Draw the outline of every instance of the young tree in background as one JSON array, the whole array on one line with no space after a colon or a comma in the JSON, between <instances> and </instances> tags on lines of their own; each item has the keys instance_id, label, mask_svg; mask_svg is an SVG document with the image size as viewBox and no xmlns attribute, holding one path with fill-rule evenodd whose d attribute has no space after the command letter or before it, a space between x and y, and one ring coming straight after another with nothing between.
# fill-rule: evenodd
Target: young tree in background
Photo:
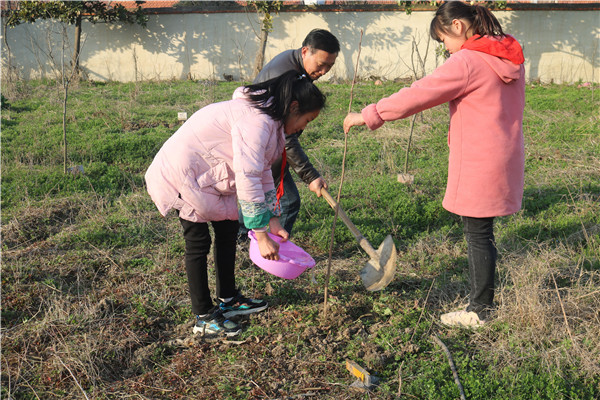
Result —
<instances>
[{"instance_id":1,"label":"young tree in background","mask_svg":"<svg viewBox=\"0 0 600 400\"><path fill-rule=\"evenodd\" d=\"M53 66L60 69L60 81L63 91L62 117L63 127L63 169L66 174L68 170L67 123L67 103L70 83L79 76L79 66L81 35L81 29L83 18L92 23L101 21L109 23L116 22L137 23L145 27L147 20L140 5L145 1L136 1L136 11L130 11L120 4L112 5L108 2L90 1L23 1L18 3L17 8L10 11L7 20L7 26L14 26L24 23L32 23L39 19L54 19L62 22L62 47L60 64ZM65 52L68 41L66 25L75 25L75 42L70 69L65 64Z\"/></svg>"},{"instance_id":2,"label":"young tree in background","mask_svg":"<svg viewBox=\"0 0 600 400\"><path fill-rule=\"evenodd\" d=\"M259 50L256 57L254 75L255 76L260 72L264 64L264 59L266 46L268 35L273 29L273 24L272 13L277 14L280 10L283 3L282 1L250 1L249 4L253 6L258 14L261 22L261 32L260 37Z\"/></svg>"},{"instance_id":3,"label":"young tree in background","mask_svg":"<svg viewBox=\"0 0 600 400\"><path fill-rule=\"evenodd\" d=\"M109 2L99 1L22 1L18 3L18 8L8 15L7 26L15 26L25 22L32 23L39 19L56 19L75 27L75 41L72 59L73 70L77 76L79 72L79 57L81 41L82 23L84 19L94 24L100 21L110 23L116 22L137 23L145 28L148 17L143 14L142 4L146 1L135 1L136 5L135 10L130 11L120 4L113 5Z\"/></svg>"}]
</instances>

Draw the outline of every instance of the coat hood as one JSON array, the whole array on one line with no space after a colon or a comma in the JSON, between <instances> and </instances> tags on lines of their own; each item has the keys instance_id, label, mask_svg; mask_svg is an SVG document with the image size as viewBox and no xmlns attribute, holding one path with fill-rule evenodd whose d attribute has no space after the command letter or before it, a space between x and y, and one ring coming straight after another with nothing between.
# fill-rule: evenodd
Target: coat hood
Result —
<instances>
[{"instance_id":1,"label":"coat hood","mask_svg":"<svg viewBox=\"0 0 600 400\"><path fill-rule=\"evenodd\" d=\"M462 45L461 49L473 50L493 57L482 56L490 66L504 82L510 82L519 78L521 69L524 62L524 56L521 46L515 38L509 35L502 37L485 36L475 35L470 38Z\"/></svg>"},{"instance_id":2,"label":"coat hood","mask_svg":"<svg viewBox=\"0 0 600 400\"><path fill-rule=\"evenodd\" d=\"M490 36L482 36L475 34L462 45L461 49L468 49L481 52L509 60L515 64L524 64L524 56L521 46L515 38L509 35L501 38Z\"/></svg>"},{"instance_id":3,"label":"coat hood","mask_svg":"<svg viewBox=\"0 0 600 400\"><path fill-rule=\"evenodd\" d=\"M232 96L232 99L248 99L246 88L246 87L243 86L241 87L236 88Z\"/></svg>"},{"instance_id":4,"label":"coat hood","mask_svg":"<svg viewBox=\"0 0 600 400\"><path fill-rule=\"evenodd\" d=\"M232 100L235 100L240 99L250 101L249 93L250 94L251 93L247 87L243 86L236 88L232 96ZM273 96L266 101L265 105L268 106L272 103L273 99ZM257 109L259 108L255 106L256 110ZM260 92L255 92L258 93L262 93Z\"/></svg>"}]
</instances>

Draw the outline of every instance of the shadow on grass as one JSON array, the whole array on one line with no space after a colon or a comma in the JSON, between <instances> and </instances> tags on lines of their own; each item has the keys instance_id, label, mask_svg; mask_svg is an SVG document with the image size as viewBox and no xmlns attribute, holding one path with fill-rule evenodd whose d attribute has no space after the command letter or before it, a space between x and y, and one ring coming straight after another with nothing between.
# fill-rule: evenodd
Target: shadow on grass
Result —
<instances>
[{"instance_id":1,"label":"shadow on grass","mask_svg":"<svg viewBox=\"0 0 600 400\"><path fill-rule=\"evenodd\" d=\"M18 121L17 120L9 119L2 118L1 121L2 128L4 128L18 125Z\"/></svg>"},{"instance_id":2,"label":"shadow on grass","mask_svg":"<svg viewBox=\"0 0 600 400\"><path fill-rule=\"evenodd\" d=\"M522 210L525 217L533 217L544 211L550 210L561 204L568 205L572 205L574 201L571 197L576 195L580 197L586 195L600 199L600 184L589 182L586 183L575 193L567 187L529 187L524 190Z\"/></svg>"},{"instance_id":3,"label":"shadow on grass","mask_svg":"<svg viewBox=\"0 0 600 400\"><path fill-rule=\"evenodd\" d=\"M589 260L583 262L584 268L589 270L598 269L597 250L592 249L596 244L600 222L597 205L600 198L600 185L589 183L584 184L575 191L567 188L529 188L524 192L523 210L520 216L506 226L503 234L505 243L514 248L529 248L543 244L557 249L567 245L580 248L584 256L589 252ZM591 253L596 253L595 258Z\"/></svg>"}]
</instances>

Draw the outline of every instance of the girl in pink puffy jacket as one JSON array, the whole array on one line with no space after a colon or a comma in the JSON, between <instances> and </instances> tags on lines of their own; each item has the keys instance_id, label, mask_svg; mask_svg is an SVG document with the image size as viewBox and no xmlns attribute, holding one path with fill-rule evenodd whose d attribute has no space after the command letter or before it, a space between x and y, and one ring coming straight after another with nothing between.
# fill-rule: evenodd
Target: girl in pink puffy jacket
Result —
<instances>
[{"instance_id":1,"label":"girl in pink puffy jacket","mask_svg":"<svg viewBox=\"0 0 600 400\"><path fill-rule=\"evenodd\" d=\"M443 42L451 57L431 74L392 95L366 107L359 113L349 113L343 122L346 134L352 126L366 125L373 130L379 128L386 121L401 119L448 101L450 109L450 124L448 134L449 155L448 178L443 207L461 217L468 246L468 260L470 276L470 291L469 304L466 309L442 315L441 320L446 325L478 326L483 324L493 306L495 269L497 255L493 231L493 222L495 217L513 214L521 208L524 179L524 148L522 126L524 103L524 59L521 47L513 37L504 33L498 21L486 7L456 1L442 4L431 22L430 33L432 39Z\"/></svg>"},{"instance_id":2,"label":"girl in pink puffy jacket","mask_svg":"<svg viewBox=\"0 0 600 400\"><path fill-rule=\"evenodd\" d=\"M240 293L235 284L235 259L238 224L238 201L242 210L246 226L254 230L261 255L267 259L277 260L279 245L268 237L267 230L287 240L289 236L278 221L278 200L281 194L276 192L270 165L283 155L285 136L304 129L308 123L317 117L325 103L325 97L309 79L295 71L290 71L277 78L236 89L232 100L211 104L194 113L164 144L155 157L145 175L148 192L163 217L172 209L177 210L185 239L185 262L193 313L197 316L193 332L234 336L241 331L236 323L225 318L262 311L267 308L267 303L261 300L247 298ZM214 254L218 305L214 306L208 285L207 257L211 244L208 222L212 225L215 237Z\"/></svg>"}]
</instances>

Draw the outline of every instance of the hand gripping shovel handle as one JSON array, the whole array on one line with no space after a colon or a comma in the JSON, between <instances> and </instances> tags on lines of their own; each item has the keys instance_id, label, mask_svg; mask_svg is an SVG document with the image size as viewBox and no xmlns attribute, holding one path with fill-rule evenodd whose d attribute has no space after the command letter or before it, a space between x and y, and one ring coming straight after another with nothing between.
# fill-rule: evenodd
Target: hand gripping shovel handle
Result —
<instances>
[{"instance_id":1,"label":"hand gripping shovel handle","mask_svg":"<svg viewBox=\"0 0 600 400\"><path fill-rule=\"evenodd\" d=\"M349 218L343 210L335 200L329 193L325 188L321 188L321 194L329 204L334 210L338 207L338 215L340 218L346 225L352 233L358 242L361 247L367 252L369 256L373 259L379 260L379 256L368 241L350 220Z\"/></svg>"}]
</instances>

